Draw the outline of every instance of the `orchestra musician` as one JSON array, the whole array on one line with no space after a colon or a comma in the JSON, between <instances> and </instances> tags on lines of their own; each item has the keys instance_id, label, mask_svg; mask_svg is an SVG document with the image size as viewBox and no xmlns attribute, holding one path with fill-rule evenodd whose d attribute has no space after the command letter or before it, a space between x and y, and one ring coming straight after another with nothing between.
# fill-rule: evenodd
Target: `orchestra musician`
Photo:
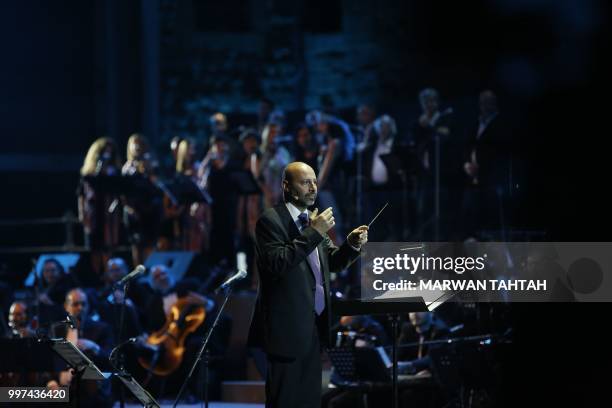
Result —
<instances>
[{"instance_id":1,"label":"orchestra musician","mask_svg":"<svg viewBox=\"0 0 612 408\"><path fill-rule=\"evenodd\" d=\"M209 249L210 241L211 210L208 204L204 202L193 202L173 208L172 214L178 215L175 219L175 236L177 241L175 246L179 249L199 252L204 252ZM196 159L196 144L194 140L189 138L185 138L179 144L177 155L176 168L176 172L177 178L181 178L192 183L198 188L202 189L202 177L199 172L200 164Z\"/></svg>"},{"instance_id":2,"label":"orchestra musician","mask_svg":"<svg viewBox=\"0 0 612 408\"><path fill-rule=\"evenodd\" d=\"M8 318L8 325L10 329L10 336L14 338L23 338L35 336L35 332L30 325L30 321L28 308L25 302L17 301L10 306Z\"/></svg>"},{"instance_id":3,"label":"orchestra musician","mask_svg":"<svg viewBox=\"0 0 612 408\"><path fill-rule=\"evenodd\" d=\"M33 312L26 302L20 301L14 301L10 307L8 317L8 324L9 330L5 336L12 339L26 339L36 337L36 333L32 317ZM44 386L53 374L48 372L29 371L22 369L16 372L3 372L0 369L0 386Z\"/></svg>"},{"instance_id":4,"label":"orchestra musician","mask_svg":"<svg viewBox=\"0 0 612 408\"><path fill-rule=\"evenodd\" d=\"M291 156L288 150L279 144L276 139L278 138L280 129L278 124L272 123L268 123L264 128L262 132L262 140L261 149L262 153L260 179L264 195L264 207L268 208L272 207L282 201L281 176L282 169L291 161Z\"/></svg>"},{"instance_id":5,"label":"orchestra musician","mask_svg":"<svg viewBox=\"0 0 612 408\"><path fill-rule=\"evenodd\" d=\"M159 233L162 208L161 197L151 194L137 194L123 198L123 217L132 251L132 261L134 265L142 264L155 248ZM151 159L148 142L143 135L136 133L129 137L127 145L127 160L122 169L123 176L140 178L155 183L154 164Z\"/></svg>"},{"instance_id":6,"label":"orchestra musician","mask_svg":"<svg viewBox=\"0 0 612 408\"><path fill-rule=\"evenodd\" d=\"M406 193L408 178L405 162L407 147L399 137L395 120L388 115L383 115L374 121L373 125L367 128L363 153L363 169L364 189L366 193L365 207L368 220L372 219L378 210L388 203L401 203L401 205L391 205L387 212L381 214L377 229L371 239L377 241L401 241L403 237L402 227L407 223L402 210L408 203L403 201L402 192ZM405 166L388 167L383 157L390 157L397 163L403 164Z\"/></svg>"},{"instance_id":7,"label":"orchestra musician","mask_svg":"<svg viewBox=\"0 0 612 408\"><path fill-rule=\"evenodd\" d=\"M227 136L228 131L229 127L228 121L226 115L220 112L216 112L216 113L210 116L209 120L211 135L210 139L217 137L223 137Z\"/></svg>"},{"instance_id":8,"label":"orchestra musician","mask_svg":"<svg viewBox=\"0 0 612 408\"><path fill-rule=\"evenodd\" d=\"M179 214L179 206L176 198L172 193L168 194L163 195L162 203L163 213L159 228L159 233L157 241L157 249L161 251L168 251L173 249L177 240L177 226ZM184 139L179 136L174 136L170 142L170 156L165 160L164 173L167 179L174 179L176 176L176 167L179 144Z\"/></svg>"},{"instance_id":9,"label":"orchestra musician","mask_svg":"<svg viewBox=\"0 0 612 408\"><path fill-rule=\"evenodd\" d=\"M45 305L61 305L68 290L75 286L71 277L66 273L62 264L55 258L46 258L42 265L41 275L42 279L41 284L41 290L39 294L38 300Z\"/></svg>"},{"instance_id":10,"label":"orchestra musician","mask_svg":"<svg viewBox=\"0 0 612 408\"><path fill-rule=\"evenodd\" d=\"M479 233L485 230L496 231L504 227L504 222L508 222L508 200L511 189L511 181L512 157L513 153L511 133L507 123L499 112L497 97L491 90L483 90L479 96L479 118L470 138L464 165L464 170L468 178L467 188L464 197L464 204L463 213L466 225L464 227L467 236L478 236L482 239L491 237L481 237ZM503 240L502 235L495 238Z\"/></svg>"},{"instance_id":11,"label":"orchestra musician","mask_svg":"<svg viewBox=\"0 0 612 408\"><path fill-rule=\"evenodd\" d=\"M75 329L64 323L57 323L52 326L53 337L63 337L72 343L92 360L97 367L104 371L110 370L108 359L114 341L111 327L107 323L93 319L89 313L90 308L88 297L81 288L75 288L67 293L64 305L66 313L73 317L76 324ZM78 399L81 406L112 407L112 402L110 381L82 380L78 390L79 394ZM61 386L75 385L72 380L73 376L71 371L63 371L54 379L48 382L47 387L54 388Z\"/></svg>"},{"instance_id":12,"label":"orchestra musician","mask_svg":"<svg viewBox=\"0 0 612 408\"><path fill-rule=\"evenodd\" d=\"M256 256L260 287L249 337L250 346L263 348L267 355L266 407L319 407L321 398L321 346L329 343L330 311L329 280L330 271L339 272L358 256L360 248L367 240L367 226L361 226L353 230L341 247L334 246L326 233L335 225L333 208L308 212L306 208L314 204L317 194L317 178L313 169L304 163L292 162L284 170L282 176L284 202L263 212L256 226Z\"/></svg>"},{"instance_id":13,"label":"orchestra musician","mask_svg":"<svg viewBox=\"0 0 612 408\"><path fill-rule=\"evenodd\" d=\"M346 162L350 159L353 152L351 147L353 142L352 135L346 123L337 118L325 113L315 111L307 114L307 123L311 123L314 127L317 141L320 145L318 160L318 204L325 208L330 207L334 208L337 222L334 230L330 231L330 237L336 244L343 233L343 217L345 213L344 209L347 208L346 197Z\"/></svg>"},{"instance_id":14,"label":"orchestra musician","mask_svg":"<svg viewBox=\"0 0 612 408\"><path fill-rule=\"evenodd\" d=\"M30 317L34 320L33 324L37 326L43 324L55 321L60 320L64 313L63 304L66 295L68 291L76 286L76 285L71 275L65 272L64 266L55 258L48 258L43 261L40 277L36 284L37 292L37 298L35 302L34 314Z\"/></svg>"},{"instance_id":15,"label":"orchestra musician","mask_svg":"<svg viewBox=\"0 0 612 408\"><path fill-rule=\"evenodd\" d=\"M186 377L189 367L195 358L203 337L212 324L218 307L213 300L199 292L200 282L195 278L185 278L179 281L174 279L165 265L159 264L151 267L150 280L138 288L138 295L135 299L141 310L146 311L146 331L148 335L141 338L138 348L146 364L147 369L151 368L152 372L159 370L165 371L170 383L179 383ZM212 356L222 356L225 352L231 330L231 319L222 313L219 323L210 340L208 349ZM199 312L204 314L204 322L196 325L193 331L187 332L183 331L190 323L184 325L171 323L172 319L176 319L173 310L185 314L188 321L193 322ZM215 394L220 384L218 373L223 365L222 361L213 361L210 365L211 370L209 376ZM156 358L152 352L153 339L165 339L161 344L161 352ZM197 396L197 379L195 377L188 390ZM174 361L169 360L179 354L178 348L183 350L182 358ZM153 361L153 368L149 365ZM198 312L198 308L204 309Z\"/></svg>"},{"instance_id":16,"label":"orchestra musician","mask_svg":"<svg viewBox=\"0 0 612 408\"><path fill-rule=\"evenodd\" d=\"M388 346L389 342L389 338L382 324L373 317L368 315L362 315L358 316L342 316L339 322L334 327L338 329L335 342L336 347L352 348ZM332 368L330 379L330 386L323 396L323 406L337 408L361 406L366 398L363 391L358 389L345 388L340 385L346 384L347 380L340 375L334 366ZM375 396L371 395L368 397L370 401L375 400Z\"/></svg>"},{"instance_id":17,"label":"orchestra musician","mask_svg":"<svg viewBox=\"0 0 612 408\"><path fill-rule=\"evenodd\" d=\"M411 312L408 316L408 321L403 324L399 335L398 368L400 374L413 375L417 378L432 378L432 359L430 354L432 350L445 347L441 344L429 344L429 342L449 338L449 329L445 322L432 312ZM417 406L443 406L440 401L444 399L441 392L436 392L434 387L403 387L401 394L402 407Z\"/></svg>"},{"instance_id":18,"label":"orchestra musician","mask_svg":"<svg viewBox=\"0 0 612 408\"><path fill-rule=\"evenodd\" d=\"M255 227L257 219L262 210L262 200L260 194L252 194L248 195L241 195L238 200L236 221L238 235L241 242L241 248L250 247L255 235ZM261 153L259 149L259 138L257 132L253 129L247 129L239 136L239 141L242 146L242 153L240 159L243 169L249 171L252 175L254 180L258 180L261 169Z\"/></svg>"},{"instance_id":19,"label":"orchestra musician","mask_svg":"<svg viewBox=\"0 0 612 408\"><path fill-rule=\"evenodd\" d=\"M440 110L440 97L438 91L432 88L426 88L419 93L419 101L422 109L422 113L413 128L415 143L416 143L418 183L417 190L417 217L420 221L419 232L423 239L452 239L451 234L455 233L458 211L461 207L460 203L463 190L463 149L462 142L454 128L454 117L452 108Z\"/></svg>"},{"instance_id":20,"label":"orchestra musician","mask_svg":"<svg viewBox=\"0 0 612 408\"><path fill-rule=\"evenodd\" d=\"M117 198L95 190L93 186L84 178L88 176L110 176L119 174L121 167L117 149L113 139L102 137L93 142L88 151L80 171L82 177L77 191L78 201L79 219L83 224L85 239L85 244L91 251L91 266L93 271L97 276L101 276L105 264L108 260L113 249L119 243L121 218L118 210L109 211L113 202Z\"/></svg>"},{"instance_id":21,"label":"orchestra musician","mask_svg":"<svg viewBox=\"0 0 612 408\"><path fill-rule=\"evenodd\" d=\"M414 374L425 370L429 371L431 362L428 356L428 349L431 347L425 342L435 340L439 340L448 337L449 331L445 322L431 312L411 312L408 316L408 321L402 325L399 341L400 346L399 358L402 362L401 367L402 372ZM417 343L415 347L401 347L404 344L412 344Z\"/></svg>"},{"instance_id":22,"label":"orchestra musician","mask_svg":"<svg viewBox=\"0 0 612 408\"><path fill-rule=\"evenodd\" d=\"M312 168L318 168L318 160L319 146L312 134L308 126L304 123L300 123L296 128L294 136L294 143L293 156L295 160L308 164Z\"/></svg>"},{"instance_id":23,"label":"orchestra musician","mask_svg":"<svg viewBox=\"0 0 612 408\"><path fill-rule=\"evenodd\" d=\"M216 137L211 140L211 146L201 165L202 181L202 187L209 193L212 200L211 210L213 215L211 222L211 236L215 238L210 243L210 260L212 264L234 265L235 259L236 221L236 214L238 206L238 189L236 183L232 177L233 172L240 168L240 164L235 158L232 148L232 139L225 137Z\"/></svg>"}]
</instances>

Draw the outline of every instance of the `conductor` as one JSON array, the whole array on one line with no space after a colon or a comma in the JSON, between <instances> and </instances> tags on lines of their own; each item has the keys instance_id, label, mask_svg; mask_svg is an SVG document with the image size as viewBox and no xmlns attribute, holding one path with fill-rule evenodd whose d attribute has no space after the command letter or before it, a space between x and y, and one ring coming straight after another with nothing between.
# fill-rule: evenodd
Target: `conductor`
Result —
<instances>
[{"instance_id":1,"label":"conductor","mask_svg":"<svg viewBox=\"0 0 612 408\"><path fill-rule=\"evenodd\" d=\"M249 344L263 348L267 355L266 392L266 407L280 408L309 407L319 407L321 396L321 348L329 343L329 329L331 321L329 286L330 271L340 271L348 266L358 256L362 245L367 242L368 227L363 225L355 229L349 234L345 243L339 247L335 246L326 234L335 225L332 207L319 213L317 208L311 212L306 208L314 204L317 194L317 180L314 170L304 162L294 162L287 165L282 174L283 203L264 211L256 224L256 250L257 268L260 279L260 289L251 326Z\"/></svg>"}]
</instances>

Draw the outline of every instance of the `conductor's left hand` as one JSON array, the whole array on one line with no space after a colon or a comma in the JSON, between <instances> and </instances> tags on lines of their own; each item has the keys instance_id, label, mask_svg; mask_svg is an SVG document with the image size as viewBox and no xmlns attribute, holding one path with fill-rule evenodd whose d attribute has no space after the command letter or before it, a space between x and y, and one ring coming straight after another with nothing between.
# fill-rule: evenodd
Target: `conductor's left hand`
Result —
<instances>
[{"instance_id":1,"label":"conductor's left hand","mask_svg":"<svg viewBox=\"0 0 612 408\"><path fill-rule=\"evenodd\" d=\"M347 237L348 243L355 248L359 248L367 242L368 238L368 225L362 225L353 230Z\"/></svg>"}]
</instances>

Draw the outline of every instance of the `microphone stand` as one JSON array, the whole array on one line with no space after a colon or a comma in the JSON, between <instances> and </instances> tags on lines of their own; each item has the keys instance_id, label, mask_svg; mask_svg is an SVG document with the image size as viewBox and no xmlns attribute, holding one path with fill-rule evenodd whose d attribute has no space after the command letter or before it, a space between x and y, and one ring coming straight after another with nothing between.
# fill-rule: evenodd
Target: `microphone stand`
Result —
<instances>
[{"instance_id":1,"label":"microphone stand","mask_svg":"<svg viewBox=\"0 0 612 408\"><path fill-rule=\"evenodd\" d=\"M182 385L172 406L174 408L176 407L188 383L199 363L205 353L207 347L212 334L227 303L231 294L232 286L229 286L225 291L225 298L217 313L212 325L207 332L196 356L196 358L189 372ZM209 358L207 354L204 363L204 368L206 375L204 380L205 400L205 407L208 408L209 401L208 400L208 381L209 383L208 368Z\"/></svg>"},{"instance_id":2,"label":"microphone stand","mask_svg":"<svg viewBox=\"0 0 612 408\"><path fill-rule=\"evenodd\" d=\"M129 285L129 281L123 285L123 296L120 310L119 319L118 337L117 341L121 345L123 333L123 329L125 317L125 313L127 293ZM124 408L125 404L125 399L124 390L121 386L119 395L120 403L120 407ZM124 369L124 354L122 350L118 357L118 361L120 370L123 371ZM112 289L113 303L115 303L115 296L114 292L116 289L114 286ZM112 309L116 310L114 304Z\"/></svg>"},{"instance_id":3,"label":"microphone stand","mask_svg":"<svg viewBox=\"0 0 612 408\"><path fill-rule=\"evenodd\" d=\"M393 340L392 347L392 408L398 408L399 399L398 376L398 349L397 351L399 336L399 326L400 318L399 314L394 314L387 316L391 323Z\"/></svg>"}]
</instances>

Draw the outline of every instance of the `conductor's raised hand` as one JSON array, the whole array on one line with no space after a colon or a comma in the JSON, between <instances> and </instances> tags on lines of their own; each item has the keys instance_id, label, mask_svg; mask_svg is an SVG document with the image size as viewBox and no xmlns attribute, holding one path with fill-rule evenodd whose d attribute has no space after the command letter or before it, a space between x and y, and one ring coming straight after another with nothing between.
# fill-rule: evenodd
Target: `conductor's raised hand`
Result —
<instances>
[{"instance_id":1,"label":"conductor's raised hand","mask_svg":"<svg viewBox=\"0 0 612 408\"><path fill-rule=\"evenodd\" d=\"M330 207L325 210L319 214L318 212L318 208L313 211L311 215L311 225L319 234L323 235L332 228L335 224L332 207Z\"/></svg>"},{"instance_id":2,"label":"conductor's raised hand","mask_svg":"<svg viewBox=\"0 0 612 408\"><path fill-rule=\"evenodd\" d=\"M364 245L368 240L368 231L369 229L367 225L363 225L356 228L348 235L347 239L350 245L356 248L360 249L362 245Z\"/></svg>"}]
</instances>

